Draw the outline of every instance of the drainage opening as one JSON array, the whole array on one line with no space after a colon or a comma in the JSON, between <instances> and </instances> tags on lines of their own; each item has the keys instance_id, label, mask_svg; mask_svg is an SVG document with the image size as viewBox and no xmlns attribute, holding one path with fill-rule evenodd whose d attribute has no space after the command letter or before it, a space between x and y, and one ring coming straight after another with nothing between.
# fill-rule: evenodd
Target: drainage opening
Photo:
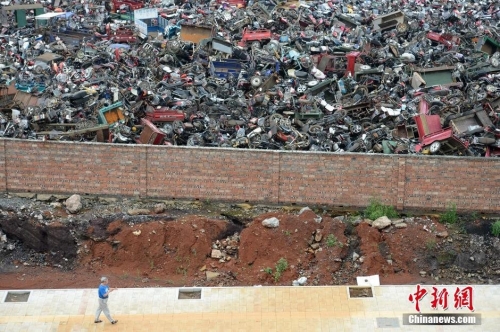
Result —
<instances>
[{"instance_id":1,"label":"drainage opening","mask_svg":"<svg viewBox=\"0 0 500 332\"><path fill-rule=\"evenodd\" d=\"M373 292L371 287L348 287L348 291L350 299L351 298L369 298L373 297Z\"/></svg>"},{"instance_id":2,"label":"drainage opening","mask_svg":"<svg viewBox=\"0 0 500 332\"><path fill-rule=\"evenodd\" d=\"M30 295L30 291L9 291L7 294L7 295L4 302L28 302L29 297Z\"/></svg>"},{"instance_id":3,"label":"drainage opening","mask_svg":"<svg viewBox=\"0 0 500 332\"><path fill-rule=\"evenodd\" d=\"M398 318L390 317L377 317L376 319L378 328L398 328L400 327Z\"/></svg>"},{"instance_id":4,"label":"drainage opening","mask_svg":"<svg viewBox=\"0 0 500 332\"><path fill-rule=\"evenodd\" d=\"M201 294L202 290L199 288L193 288L189 289L179 289L178 298L179 299L201 299Z\"/></svg>"}]
</instances>

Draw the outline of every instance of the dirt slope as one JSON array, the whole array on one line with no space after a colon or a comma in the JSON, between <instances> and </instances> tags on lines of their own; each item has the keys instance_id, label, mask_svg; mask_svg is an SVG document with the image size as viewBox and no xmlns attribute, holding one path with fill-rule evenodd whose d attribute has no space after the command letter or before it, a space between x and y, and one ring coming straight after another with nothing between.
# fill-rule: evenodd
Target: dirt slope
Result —
<instances>
[{"instance_id":1,"label":"dirt slope","mask_svg":"<svg viewBox=\"0 0 500 332\"><path fill-rule=\"evenodd\" d=\"M290 285L300 277L307 277L307 285L355 284L357 276L379 274L382 284L489 283L498 282L494 268L500 247L499 240L486 234L467 234L463 228L447 228L436 221L436 217L406 217L381 230L371 226L372 222L352 213L342 213L317 209L303 209L292 207L255 207L244 204L238 206L205 204L197 202L169 205L158 209L158 202L121 202L102 204L97 200L87 199L85 208L77 215L67 215L63 206L32 200L5 198L0 201L0 228L8 239L0 245L0 289L59 288L80 288L95 287L101 275L109 276L116 287ZM274 217L280 221L277 228L264 227L262 221ZM138 208L148 215L131 215L126 213ZM470 230L486 229L485 221L478 221L481 225ZM463 245L468 238L474 245Z\"/></svg>"}]
</instances>

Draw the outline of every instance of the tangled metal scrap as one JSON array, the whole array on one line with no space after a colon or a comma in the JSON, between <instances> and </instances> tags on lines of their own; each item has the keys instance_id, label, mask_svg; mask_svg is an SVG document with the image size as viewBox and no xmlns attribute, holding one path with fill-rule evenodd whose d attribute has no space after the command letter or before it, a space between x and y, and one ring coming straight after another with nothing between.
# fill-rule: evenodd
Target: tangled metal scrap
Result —
<instances>
[{"instance_id":1,"label":"tangled metal scrap","mask_svg":"<svg viewBox=\"0 0 500 332\"><path fill-rule=\"evenodd\" d=\"M467 2L377 1L248 2L242 0L214 1L203 3L164 1L163 2L115 1L93 2L56 8L46 4L44 14L27 16L24 28L15 28L15 10L3 6L6 21L1 36L2 95L0 101L0 136L26 139L95 141L128 144L153 144L342 152L461 155L491 157L500 155L500 34L500 11L496 1L473 4Z\"/></svg>"}]
</instances>

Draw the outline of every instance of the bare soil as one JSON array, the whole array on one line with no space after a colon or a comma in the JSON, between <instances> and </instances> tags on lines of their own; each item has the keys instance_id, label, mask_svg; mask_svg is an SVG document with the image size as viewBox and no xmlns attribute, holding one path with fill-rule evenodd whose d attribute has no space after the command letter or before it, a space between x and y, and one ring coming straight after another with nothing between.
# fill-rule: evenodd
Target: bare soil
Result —
<instances>
[{"instance_id":1,"label":"bare soil","mask_svg":"<svg viewBox=\"0 0 500 332\"><path fill-rule=\"evenodd\" d=\"M38 289L95 288L101 276L109 276L113 287L219 286L289 285L300 277L307 277L307 285L355 285L357 276L380 275L381 284L497 283L499 279L494 267L500 245L487 235L470 235L461 228L447 227L437 221L437 216L405 217L406 228L397 228L392 225L380 231L354 212L342 214L321 209L306 210L299 214L300 207L263 207L218 205L218 209L198 203L191 205L180 213L178 207L169 207L160 213L153 213L154 204L142 204L151 211L150 215L133 217L124 213L101 216L109 212L127 211L127 206L115 204L100 206L89 204L78 216L71 216L61 207L49 207L46 203L34 202L21 213L18 206L2 207L3 214L0 228L15 245L13 250L4 249L0 251L0 289ZM463 243L472 239L484 250L484 259L470 260L468 255L477 254L477 247ZM38 242L14 230L29 225L33 228L29 232L41 237ZM263 227L262 221L275 216L279 221L279 228ZM277 273L280 258L288 263L283 272ZM34 211L44 214L43 220L33 221ZM219 250L223 257L212 258L213 249ZM465 267L461 260L472 262L476 265ZM469 246L474 247L475 253L466 251ZM98 208L102 215L93 214ZM492 251L485 250L493 244Z\"/></svg>"}]
</instances>

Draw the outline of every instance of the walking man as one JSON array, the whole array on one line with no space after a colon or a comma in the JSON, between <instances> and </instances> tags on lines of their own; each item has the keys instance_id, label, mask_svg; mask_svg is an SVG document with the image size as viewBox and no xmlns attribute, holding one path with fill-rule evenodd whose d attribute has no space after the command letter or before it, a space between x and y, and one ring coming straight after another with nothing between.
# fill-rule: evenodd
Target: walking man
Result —
<instances>
[{"instance_id":1,"label":"walking man","mask_svg":"<svg viewBox=\"0 0 500 332\"><path fill-rule=\"evenodd\" d=\"M118 288L110 288L108 285L108 277L101 277L101 283L98 289L98 296L99 306L96 312L95 323L103 322L99 318L102 311L111 324L115 324L119 321L112 319L107 304L109 293L117 289Z\"/></svg>"}]
</instances>

